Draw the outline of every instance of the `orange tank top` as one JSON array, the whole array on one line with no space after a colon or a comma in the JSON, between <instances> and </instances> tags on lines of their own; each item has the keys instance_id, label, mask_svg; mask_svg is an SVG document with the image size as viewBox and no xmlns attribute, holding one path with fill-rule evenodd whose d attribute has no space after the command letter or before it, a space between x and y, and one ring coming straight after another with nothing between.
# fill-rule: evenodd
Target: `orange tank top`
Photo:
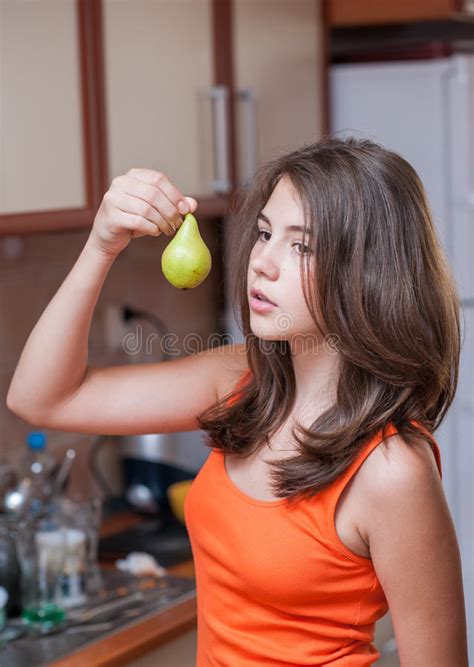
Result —
<instances>
[{"instance_id":1,"label":"orange tank top","mask_svg":"<svg viewBox=\"0 0 474 667\"><path fill-rule=\"evenodd\" d=\"M213 448L194 480L185 500L185 520L191 543L195 567L198 615L197 667L286 667L328 665L341 667L370 666L381 656L373 644L375 622L387 613L388 605L371 560L354 553L346 547L337 534L334 519L336 504L344 488L367 457L384 439L381 432L364 446L355 460L334 483L311 499L305 499L290 510L284 498L271 501L259 500L245 494L233 483L226 471L224 454ZM442 476L439 446L428 431L439 471ZM389 425L385 437L396 432L394 425Z\"/></svg>"}]
</instances>

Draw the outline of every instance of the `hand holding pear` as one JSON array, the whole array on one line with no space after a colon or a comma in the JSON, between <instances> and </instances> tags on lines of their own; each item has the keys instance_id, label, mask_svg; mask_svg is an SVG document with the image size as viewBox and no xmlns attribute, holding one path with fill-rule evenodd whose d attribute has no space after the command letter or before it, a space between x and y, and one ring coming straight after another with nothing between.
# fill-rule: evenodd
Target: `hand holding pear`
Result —
<instances>
[{"instance_id":1,"label":"hand holding pear","mask_svg":"<svg viewBox=\"0 0 474 667\"><path fill-rule=\"evenodd\" d=\"M161 263L163 274L172 285L183 290L196 287L203 282L211 270L212 260L210 252L200 234L197 220L191 212L185 215L182 224L162 254Z\"/></svg>"},{"instance_id":2,"label":"hand holding pear","mask_svg":"<svg viewBox=\"0 0 474 667\"><path fill-rule=\"evenodd\" d=\"M130 242L133 238L139 238L148 235L157 236L163 233L168 236L172 236L182 223L180 215L195 211L197 207L197 201L191 197L186 197L164 173L153 170L133 168L126 173L113 179L109 189L105 194L95 217L88 243L103 254L115 258Z\"/></svg>"}]
</instances>

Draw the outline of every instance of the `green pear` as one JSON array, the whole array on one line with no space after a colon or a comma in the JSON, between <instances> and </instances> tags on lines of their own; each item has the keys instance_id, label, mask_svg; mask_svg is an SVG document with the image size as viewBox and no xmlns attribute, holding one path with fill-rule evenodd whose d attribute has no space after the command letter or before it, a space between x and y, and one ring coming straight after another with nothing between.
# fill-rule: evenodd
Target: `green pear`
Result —
<instances>
[{"instance_id":1,"label":"green pear","mask_svg":"<svg viewBox=\"0 0 474 667\"><path fill-rule=\"evenodd\" d=\"M182 289L194 288L204 281L211 269L212 261L210 252L200 234L196 218L190 212L184 216L183 222L174 236L163 252L161 260L162 271L167 280L175 287Z\"/></svg>"}]
</instances>

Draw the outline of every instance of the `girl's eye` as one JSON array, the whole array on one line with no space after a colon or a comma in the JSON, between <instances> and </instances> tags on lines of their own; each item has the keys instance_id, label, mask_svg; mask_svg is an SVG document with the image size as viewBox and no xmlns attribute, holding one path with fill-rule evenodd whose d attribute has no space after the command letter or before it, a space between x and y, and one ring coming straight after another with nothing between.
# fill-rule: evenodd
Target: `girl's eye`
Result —
<instances>
[{"instance_id":1,"label":"girl's eye","mask_svg":"<svg viewBox=\"0 0 474 667\"><path fill-rule=\"evenodd\" d=\"M295 246L303 246L304 250L303 254L307 254L311 253L311 249L308 245L301 243L303 242L299 242L292 245ZM258 238L260 239L262 238L261 234L266 234L270 235L270 232L269 232L265 230L259 230L258 233Z\"/></svg>"},{"instance_id":2,"label":"girl's eye","mask_svg":"<svg viewBox=\"0 0 474 667\"><path fill-rule=\"evenodd\" d=\"M301 246L305 249L304 250L303 254L307 254L311 253L311 248L308 246L304 244L300 243L293 244L295 245Z\"/></svg>"},{"instance_id":3,"label":"girl's eye","mask_svg":"<svg viewBox=\"0 0 474 667\"><path fill-rule=\"evenodd\" d=\"M259 230L258 233L258 238L260 239L262 234L269 234L269 232L265 230Z\"/></svg>"}]
</instances>

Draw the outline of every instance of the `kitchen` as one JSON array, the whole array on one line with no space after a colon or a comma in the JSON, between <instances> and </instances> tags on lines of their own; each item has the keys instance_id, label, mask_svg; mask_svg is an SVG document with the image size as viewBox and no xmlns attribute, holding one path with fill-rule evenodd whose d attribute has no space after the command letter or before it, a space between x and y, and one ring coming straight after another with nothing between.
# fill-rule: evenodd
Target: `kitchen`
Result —
<instances>
[{"instance_id":1,"label":"kitchen","mask_svg":"<svg viewBox=\"0 0 474 667\"><path fill-rule=\"evenodd\" d=\"M467 12L457 23L447 1L434 15L433 3L412 3L404 16L386 6L386 16L344 15L345 2L188 0L180 2L75 1L2 3L5 103L2 140L7 168L2 173L1 232L1 394L5 399L18 358L30 331L74 263L85 241L97 209L111 179L136 166L162 170L188 195L196 199L200 232L214 259L210 275L197 289L177 292L163 277L159 260L168 239L138 238L119 256L105 282L92 321L88 362L101 366L158 361L165 357L156 342L156 331L176 335L177 355L194 351L179 345L197 340L239 338L227 295L225 250L227 214L236 186L252 175L257 165L274 155L348 126L365 130L356 119L338 114L342 104L350 109L342 86L330 76L330 65L358 60L356 52L376 38L377 26L404 25L412 40L438 44L441 38L428 32L436 27L462 42L461 53L473 37ZM194 477L209 453L198 432L130 437L91 435L45 429L49 450L59 462L70 447L77 452L68 483L68 492L86 497L102 496L104 516L98 553L105 570L112 573L114 558L123 558L129 545L135 551L151 552L150 532L157 531L157 507L168 511L166 485ZM69 635L83 642L75 652L57 654L58 664L195 664L195 601L184 594L185 601L113 631ZM468 570L473 537L464 508L471 504L461 465L443 452L447 473L447 491L460 532L465 566L466 600L472 599L472 570ZM167 524L174 555L164 547L166 537L162 531L155 552L158 562L176 576L192 582L193 564L183 525L170 517ZM2 462L18 465L32 426L10 411L2 401ZM378 624L376 641L384 650L380 665L398 664L389 614ZM126 350L122 344L126 336L141 336L155 344ZM143 469L152 470L161 483L152 495L143 478ZM472 275L462 267L463 297L471 298ZM466 390L459 398L459 412L468 413L470 397ZM406 38L402 30L391 37L395 54ZM448 431L438 437L442 446L452 436ZM462 252L472 236L456 244ZM380 42L370 47L380 54Z\"/></svg>"}]
</instances>

